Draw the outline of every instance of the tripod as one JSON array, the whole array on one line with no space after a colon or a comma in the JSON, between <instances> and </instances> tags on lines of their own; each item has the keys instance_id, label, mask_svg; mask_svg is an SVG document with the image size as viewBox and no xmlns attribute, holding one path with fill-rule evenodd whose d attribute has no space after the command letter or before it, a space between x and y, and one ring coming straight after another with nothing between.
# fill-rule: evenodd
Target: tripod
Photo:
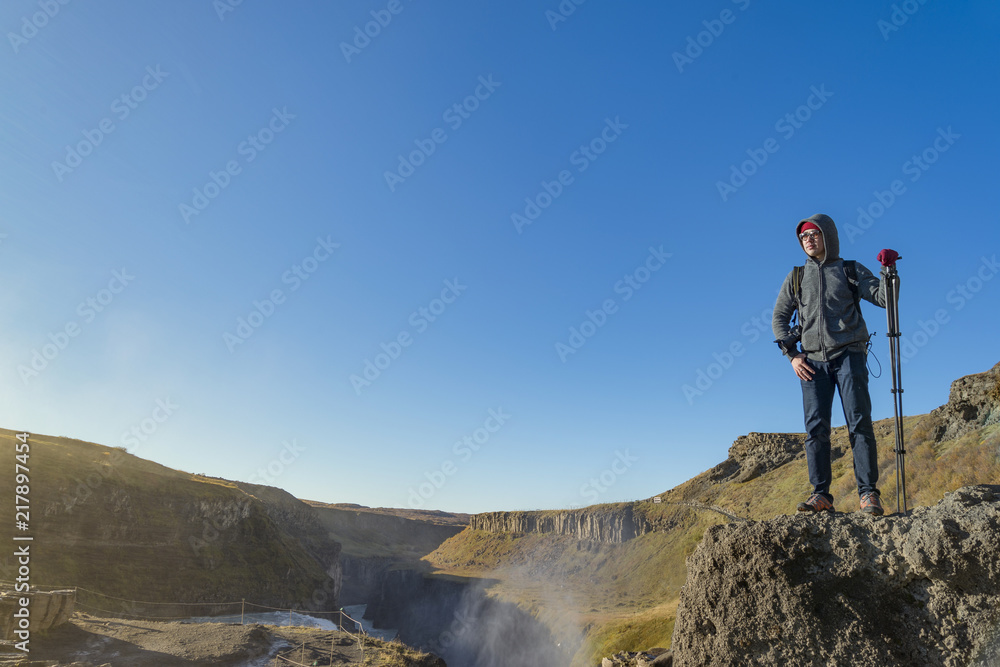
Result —
<instances>
[{"instance_id":1,"label":"tripod","mask_svg":"<svg viewBox=\"0 0 1000 667\"><path fill-rule=\"evenodd\" d=\"M899 286L899 277L894 264L888 267L887 276L889 283L886 289L887 334L890 346L890 360L892 372L892 389L894 406L895 428L896 481L897 489L897 513L900 512L900 499L903 514L907 513L905 474L905 455L902 406L902 392L900 369L900 340L898 304Z\"/></svg>"}]
</instances>

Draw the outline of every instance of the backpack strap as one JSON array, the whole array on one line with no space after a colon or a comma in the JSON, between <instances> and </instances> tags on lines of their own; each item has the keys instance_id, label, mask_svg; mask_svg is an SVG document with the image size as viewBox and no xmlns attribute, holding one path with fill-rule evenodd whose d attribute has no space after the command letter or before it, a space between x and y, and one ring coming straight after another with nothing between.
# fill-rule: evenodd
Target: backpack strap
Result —
<instances>
[{"instance_id":1,"label":"backpack strap","mask_svg":"<svg viewBox=\"0 0 1000 667\"><path fill-rule=\"evenodd\" d=\"M844 260L843 263L844 270L853 298L856 310L860 313L860 294L858 288L858 281L855 260Z\"/></svg>"},{"instance_id":2,"label":"backpack strap","mask_svg":"<svg viewBox=\"0 0 1000 667\"><path fill-rule=\"evenodd\" d=\"M804 266L794 266L792 274L792 283L791 287L796 303L796 310L790 322L793 326L797 318L801 323L801 318L800 314L801 310L801 302L800 298L801 294L801 284L804 271Z\"/></svg>"}]
</instances>

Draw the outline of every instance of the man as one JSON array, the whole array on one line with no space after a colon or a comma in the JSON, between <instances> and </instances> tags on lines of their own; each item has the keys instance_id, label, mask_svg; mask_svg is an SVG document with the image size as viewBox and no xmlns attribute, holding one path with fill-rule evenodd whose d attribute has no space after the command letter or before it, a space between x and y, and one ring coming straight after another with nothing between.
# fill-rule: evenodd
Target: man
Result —
<instances>
[{"instance_id":1,"label":"man","mask_svg":"<svg viewBox=\"0 0 1000 667\"><path fill-rule=\"evenodd\" d=\"M883 266L881 280L859 263L853 263L853 274L839 254L839 239L835 223L828 215L816 214L799 222L795 232L808 258L797 282L794 269L785 279L775 305L772 324L773 332L801 383L807 439L805 445L812 495L796 509L803 512L834 511L831 483L831 416L834 393L838 389L850 436L861 511L875 515L883 514L878 483L877 447L872 424L866 357L869 334L860 310L860 297L885 309L888 269L899 256L893 250L883 250L878 257ZM791 318L797 310L801 331L798 337L791 329ZM795 345L801 339L801 352Z\"/></svg>"}]
</instances>

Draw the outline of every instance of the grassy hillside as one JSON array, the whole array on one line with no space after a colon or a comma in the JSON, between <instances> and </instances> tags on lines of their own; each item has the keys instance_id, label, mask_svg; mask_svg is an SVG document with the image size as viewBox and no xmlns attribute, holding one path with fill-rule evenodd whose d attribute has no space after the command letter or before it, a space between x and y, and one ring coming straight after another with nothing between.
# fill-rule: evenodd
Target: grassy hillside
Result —
<instances>
[{"instance_id":1,"label":"grassy hillside","mask_svg":"<svg viewBox=\"0 0 1000 667\"><path fill-rule=\"evenodd\" d=\"M637 502L633 508L658 529L654 532L618 545L579 541L568 537L534 534L509 534L467 530L449 540L425 559L440 571L498 579L490 593L527 609L563 638L584 637L573 665L598 665L601 657L620 651L669 646L679 592L686 578L685 561L710 525L729 520L721 514L681 503L710 505L754 521L794 512L796 504L810 493L805 458L800 458L744 483L713 481L710 470L661 495L663 503ZM904 427L907 437L906 475L909 507L929 505L963 485L1000 480L1000 425L977 429L955 440L935 441L939 425L936 415L906 417ZM832 435L834 449L841 454L833 463L833 490L839 511L858 511L858 503L846 428L838 428ZM883 420L875 424L879 446L880 486L887 512L896 510L894 435L893 420Z\"/></svg>"},{"instance_id":2,"label":"grassy hillside","mask_svg":"<svg viewBox=\"0 0 1000 667\"><path fill-rule=\"evenodd\" d=\"M272 514L279 510L230 482L173 470L121 450L67 438L30 434L30 519L32 584L43 586L78 586L115 597L155 602L213 602L242 600L287 606L312 601L317 590L329 592L330 581L324 569L337 560L339 546L313 530L313 553L302 546L309 526L283 525ZM0 499L0 539L10 540L14 527L13 489L5 481ZM13 431L0 430L0 460L13 470L16 438ZM81 597L82 602L113 611L120 606L114 599ZM0 561L0 580L12 580L14 573L10 561ZM255 487L259 494L267 487Z\"/></svg>"},{"instance_id":3,"label":"grassy hillside","mask_svg":"<svg viewBox=\"0 0 1000 667\"><path fill-rule=\"evenodd\" d=\"M376 509L355 505L329 504L313 501L303 501L314 509L323 527L341 544L343 555L358 558L382 557L403 561L415 562L438 547L443 541L463 530L468 523L468 515L439 512L397 510L380 508Z\"/></svg>"}]
</instances>

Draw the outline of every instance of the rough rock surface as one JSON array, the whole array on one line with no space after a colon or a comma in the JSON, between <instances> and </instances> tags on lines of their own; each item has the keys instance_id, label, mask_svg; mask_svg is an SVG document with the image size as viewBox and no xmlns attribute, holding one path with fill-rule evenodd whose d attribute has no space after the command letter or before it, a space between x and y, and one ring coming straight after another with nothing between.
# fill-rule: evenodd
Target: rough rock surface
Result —
<instances>
[{"instance_id":1,"label":"rough rock surface","mask_svg":"<svg viewBox=\"0 0 1000 667\"><path fill-rule=\"evenodd\" d=\"M641 514L635 512L631 503L615 509L600 509L586 508L579 510L552 512L492 512L472 515L469 528L497 533L503 532L516 533L551 533L607 543L621 543L652 531L652 527Z\"/></svg>"},{"instance_id":2,"label":"rough rock surface","mask_svg":"<svg viewBox=\"0 0 1000 667\"><path fill-rule=\"evenodd\" d=\"M805 434L773 433L764 433L752 432L736 439L730 448L727 460L715 467L710 474L713 481L733 481L741 483L746 482L804 455Z\"/></svg>"},{"instance_id":3,"label":"rough rock surface","mask_svg":"<svg viewBox=\"0 0 1000 667\"><path fill-rule=\"evenodd\" d=\"M935 439L946 440L957 438L972 430L988 425L1000 423L1000 362L989 371L966 376L954 381L951 386L948 403L932 411L931 415L940 419L941 425Z\"/></svg>"},{"instance_id":4,"label":"rough rock surface","mask_svg":"<svg viewBox=\"0 0 1000 667\"><path fill-rule=\"evenodd\" d=\"M871 517L860 513L778 517L770 521L723 524L710 529L688 562L688 579L682 592L673 638L674 664L680 667L711 665L864 665L983 666L1000 664L1000 485L963 487L934 506L914 509L908 516Z\"/></svg>"}]
</instances>

